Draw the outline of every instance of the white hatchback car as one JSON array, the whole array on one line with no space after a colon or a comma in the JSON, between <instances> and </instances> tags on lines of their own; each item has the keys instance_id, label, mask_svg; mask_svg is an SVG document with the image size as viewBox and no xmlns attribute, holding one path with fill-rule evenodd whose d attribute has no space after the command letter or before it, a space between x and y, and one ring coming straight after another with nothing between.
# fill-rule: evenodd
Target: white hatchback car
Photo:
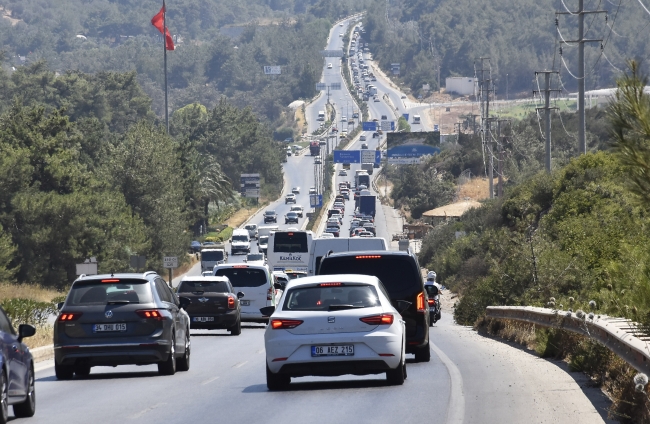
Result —
<instances>
[{"instance_id":1,"label":"white hatchback car","mask_svg":"<svg viewBox=\"0 0 650 424\"><path fill-rule=\"evenodd\" d=\"M261 308L263 316L271 316L265 332L266 368L267 387L271 390L279 390L288 387L292 377L311 376L335 376L349 374L362 375L386 373L389 384L402 385L406 377L405 352L405 326L400 313L392 306L387 293L381 282L374 276L345 274L301 278L290 281L276 307ZM402 310L408 308L410 302L398 301L397 307Z\"/></svg>"}]
</instances>

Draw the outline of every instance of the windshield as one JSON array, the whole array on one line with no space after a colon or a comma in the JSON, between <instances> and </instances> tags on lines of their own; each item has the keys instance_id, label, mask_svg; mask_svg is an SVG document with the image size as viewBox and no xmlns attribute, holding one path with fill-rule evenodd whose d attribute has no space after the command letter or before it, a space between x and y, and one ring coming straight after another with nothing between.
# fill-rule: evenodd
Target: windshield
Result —
<instances>
[{"instance_id":1,"label":"windshield","mask_svg":"<svg viewBox=\"0 0 650 424\"><path fill-rule=\"evenodd\" d=\"M201 257L202 261L223 261L224 259L224 252L220 251L205 251L201 252Z\"/></svg>"},{"instance_id":2,"label":"windshield","mask_svg":"<svg viewBox=\"0 0 650 424\"><path fill-rule=\"evenodd\" d=\"M268 215L275 215L275 211L266 211L265 214Z\"/></svg>"},{"instance_id":3,"label":"windshield","mask_svg":"<svg viewBox=\"0 0 650 424\"><path fill-rule=\"evenodd\" d=\"M268 242L269 236L260 236L258 242L258 244L268 244Z\"/></svg>"},{"instance_id":4,"label":"windshield","mask_svg":"<svg viewBox=\"0 0 650 424\"><path fill-rule=\"evenodd\" d=\"M202 280L200 281L182 281L178 289L178 293L202 292L221 293L229 293L230 289L228 283L224 281L208 281Z\"/></svg>"},{"instance_id":5,"label":"windshield","mask_svg":"<svg viewBox=\"0 0 650 424\"><path fill-rule=\"evenodd\" d=\"M255 230L257 229L256 225L252 224L253 225L246 225L245 228L247 230Z\"/></svg>"},{"instance_id":6,"label":"windshield","mask_svg":"<svg viewBox=\"0 0 650 424\"><path fill-rule=\"evenodd\" d=\"M236 235L232 237L232 241L248 242L249 240L248 236L242 235Z\"/></svg>"},{"instance_id":7,"label":"windshield","mask_svg":"<svg viewBox=\"0 0 650 424\"><path fill-rule=\"evenodd\" d=\"M150 287L147 280L110 278L112 279L99 280L79 281L73 285L66 301L66 306L91 305L104 305L114 303L149 303L153 302Z\"/></svg>"},{"instance_id":8,"label":"windshield","mask_svg":"<svg viewBox=\"0 0 650 424\"><path fill-rule=\"evenodd\" d=\"M414 292L422 290L422 279L416 270L416 268L408 257L404 257L388 255L383 256L379 254L377 258L363 258L357 259L354 255L339 257L330 257L323 260L318 271L318 275L339 274L358 274L375 276L383 283L391 298L401 298L412 295Z\"/></svg>"},{"instance_id":9,"label":"windshield","mask_svg":"<svg viewBox=\"0 0 650 424\"><path fill-rule=\"evenodd\" d=\"M266 273L261 269L242 267L234 268L236 267L217 269L215 273L216 276L224 276L228 277L233 287L259 287L269 283L268 282Z\"/></svg>"},{"instance_id":10,"label":"windshield","mask_svg":"<svg viewBox=\"0 0 650 424\"><path fill-rule=\"evenodd\" d=\"M297 288L289 290L285 299L283 310L322 311L326 311L336 309L348 309L363 308L381 306L376 290L373 286L365 285L346 285L343 282L341 287L309 287Z\"/></svg>"},{"instance_id":11,"label":"windshield","mask_svg":"<svg viewBox=\"0 0 650 424\"><path fill-rule=\"evenodd\" d=\"M264 260L264 255L262 254L250 254L247 256L247 260L250 261L260 261Z\"/></svg>"}]
</instances>

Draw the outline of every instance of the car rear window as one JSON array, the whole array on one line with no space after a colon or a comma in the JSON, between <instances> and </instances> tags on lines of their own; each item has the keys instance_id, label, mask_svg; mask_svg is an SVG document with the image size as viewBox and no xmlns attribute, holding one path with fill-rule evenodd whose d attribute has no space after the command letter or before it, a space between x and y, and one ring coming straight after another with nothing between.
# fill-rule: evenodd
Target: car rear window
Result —
<instances>
[{"instance_id":1,"label":"car rear window","mask_svg":"<svg viewBox=\"0 0 650 424\"><path fill-rule=\"evenodd\" d=\"M218 251L205 251L201 252L202 261L223 261L224 259L224 252Z\"/></svg>"},{"instance_id":2,"label":"car rear window","mask_svg":"<svg viewBox=\"0 0 650 424\"><path fill-rule=\"evenodd\" d=\"M81 281L74 283L66 300L66 306L103 305L114 303L151 303L153 300L150 287L148 280L132 279L124 279L108 278L110 279Z\"/></svg>"},{"instance_id":3,"label":"car rear window","mask_svg":"<svg viewBox=\"0 0 650 424\"><path fill-rule=\"evenodd\" d=\"M259 287L268 284L266 273L262 269L243 267L230 267L226 268L216 269L215 276L224 276L228 277L233 287Z\"/></svg>"},{"instance_id":4,"label":"car rear window","mask_svg":"<svg viewBox=\"0 0 650 424\"><path fill-rule=\"evenodd\" d=\"M204 292L219 293L229 293L230 289L228 283L223 281L182 281L178 289L178 293Z\"/></svg>"},{"instance_id":5,"label":"car rear window","mask_svg":"<svg viewBox=\"0 0 650 424\"><path fill-rule=\"evenodd\" d=\"M348 256L323 258L317 275L346 274L358 274L375 276L383 283L392 299L400 299L422 290L422 280L413 263L413 259L407 256L385 255L352 255Z\"/></svg>"},{"instance_id":6,"label":"car rear window","mask_svg":"<svg viewBox=\"0 0 650 424\"><path fill-rule=\"evenodd\" d=\"M346 285L342 282L343 286L329 287L302 287L290 289L286 295L283 310L318 311L327 311L337 307L343 309L352 309L373 307L381 305L375 287L368 285Z\"/></svg>"}]
</instances>

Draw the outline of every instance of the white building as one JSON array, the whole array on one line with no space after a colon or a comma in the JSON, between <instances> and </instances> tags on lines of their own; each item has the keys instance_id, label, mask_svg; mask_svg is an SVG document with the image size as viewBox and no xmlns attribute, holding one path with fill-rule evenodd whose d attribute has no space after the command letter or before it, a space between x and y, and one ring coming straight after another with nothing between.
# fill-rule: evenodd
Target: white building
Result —
<instances>
[{"instance_id":1,"label":"white building","mask_svg":"<svg viewBox=\"0 0 650 424\"><path fill-rule=\"evenodd\" d=\"M448 77L445 82L446 84L446 93L455 93L461 95L475 95L475 89L476 79L473 77Z\"/></svg>"}]
</instances>

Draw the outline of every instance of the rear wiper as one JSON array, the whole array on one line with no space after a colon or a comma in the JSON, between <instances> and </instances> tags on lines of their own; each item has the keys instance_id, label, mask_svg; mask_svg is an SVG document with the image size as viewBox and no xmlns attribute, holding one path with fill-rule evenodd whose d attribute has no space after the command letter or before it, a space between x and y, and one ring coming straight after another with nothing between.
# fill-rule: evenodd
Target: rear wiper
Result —
<instances>
[{"instance_id":1,"label":"rear wiper","mask_svg":"<svg viewBox=\"0 0 650 424\"><path fill-rule=\"evenodd\" d=\"M329 311L338 310L354 309L358 308L362 308L365 306L357 306L350 304L331 304L333 305L329 305Z\"/></svg>"},{"instance_id":2,"label":"rear wiper","mask_svg":"<svg viewBox=\"0 0 650 424\"><path fill-rule=\"evenodd\" d=\"M111 300L113 301L109 301L106 303L110 305L113 304L125 304L136 303L140 303L138 302L132 302L128 300Z\"/></svg>"}]
</instances>

